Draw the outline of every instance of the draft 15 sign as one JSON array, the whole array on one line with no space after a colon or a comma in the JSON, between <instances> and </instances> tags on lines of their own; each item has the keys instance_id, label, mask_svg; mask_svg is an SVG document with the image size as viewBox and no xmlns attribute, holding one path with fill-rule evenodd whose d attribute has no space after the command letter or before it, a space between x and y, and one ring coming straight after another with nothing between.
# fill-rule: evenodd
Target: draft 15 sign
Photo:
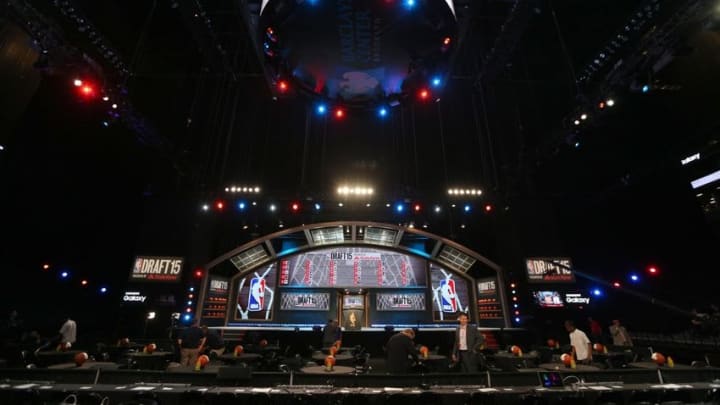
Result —
<instances>
[{"instance_id":1,"label":"draft 15 sign","mask_svg":"<svg viewBox=\"0 0 720 405\"><path fill-rule=\"evenodd\" d=\"M570 283L575 282L575 278L572 269L570 258L557 258L547 257L545 258L528 258L526 261L526 266L528 278L528 282L535 283Z\"/></svg>"},{"instance_id":2,"label":"draft 15 sign","mask_svg":"<svg viewBox=\"0 0 720 405\"><path fill-rule=\"evenodd\" d=\"M174 282L179 282L182 274L183 259L179 257L160 257L138 256L135 260L130 279L132 281Z\"/></svg>"}]
</instances>

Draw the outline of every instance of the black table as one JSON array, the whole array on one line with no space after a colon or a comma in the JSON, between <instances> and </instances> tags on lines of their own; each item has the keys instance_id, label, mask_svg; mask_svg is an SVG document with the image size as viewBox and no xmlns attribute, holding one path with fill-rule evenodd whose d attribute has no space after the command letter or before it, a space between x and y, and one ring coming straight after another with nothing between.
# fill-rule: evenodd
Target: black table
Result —
<instances>
[{"instance_id":1,"label":"black table","mask_svg":"<svg viewBox=\"0 0 720 405\"><path fill-rule=\"evenodd\" d=\"M172 352L162 351L156 351L152 353L132 352L127 354L133 363L133 368L155 370L164 370L166 367L173 354Z\"/></svg>"},{"instance_id":2,"label":"black table","mask_svg":"<svg viewBox=\"0 0 720 405\"><path fill-rule=\"evenodd\" d=\"M229 364L244 363L248 363L257 361L262 359L262 355L255 353L243 353L237 356L232 353L227 353L217 357L222 361Z\"/></svg>"},{"instance_id":3,"label":"black table","mask_svg":"<svg viewBox=\"0 0 720 405\"><path fill-rule=\"evenodd\" d=\"M52 365L66 363L74 363L74 359L77 354L84 351L78 350L69 350L67 351L40 351L35 354L38 361L38 366L45 367Z\"/></svg>"}]
</instances>

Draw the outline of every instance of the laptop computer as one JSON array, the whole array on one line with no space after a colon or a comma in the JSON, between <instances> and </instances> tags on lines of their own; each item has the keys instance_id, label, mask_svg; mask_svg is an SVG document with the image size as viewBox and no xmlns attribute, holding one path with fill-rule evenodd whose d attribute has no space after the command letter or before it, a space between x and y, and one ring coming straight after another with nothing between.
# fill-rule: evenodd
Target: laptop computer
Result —
<instances>
[{"instance_id":1,"label":"laptop computer","mask_svg":"<svg viewBox=\"0 0 720 405\"><path fill-rule=\"evenodd\" d=\"M552 371L547 371L543 372L538 372L538 377L540 385L545 388L560 388L564 387L562 375L558 372Z\"/></svg>"}]
</instances>

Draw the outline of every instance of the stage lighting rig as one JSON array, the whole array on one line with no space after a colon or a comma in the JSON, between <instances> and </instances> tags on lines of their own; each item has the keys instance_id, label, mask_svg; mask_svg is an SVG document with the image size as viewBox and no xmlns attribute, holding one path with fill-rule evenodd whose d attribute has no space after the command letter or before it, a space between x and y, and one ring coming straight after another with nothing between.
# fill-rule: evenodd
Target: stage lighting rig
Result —
<instances>
[{"instance_id":1,"label":"stage lighting rig","mask_svg":"<svg viewBox=\"0 0 720 405\"><path fill-rule=\"evenodd\" d=\"M350 114L349 109L361 109L372 111L382 118L389 114L388 108L404 102L421 102L438 98L446 82L465 19L457 17L454 2L447 0L358 1L342 0L332 2L284 0L251 1L247 2L246 20L266 77L275 99L300 96L312 103L318 116L330 113L336 119L341 119Z\"/></svg>"}]
</instances>

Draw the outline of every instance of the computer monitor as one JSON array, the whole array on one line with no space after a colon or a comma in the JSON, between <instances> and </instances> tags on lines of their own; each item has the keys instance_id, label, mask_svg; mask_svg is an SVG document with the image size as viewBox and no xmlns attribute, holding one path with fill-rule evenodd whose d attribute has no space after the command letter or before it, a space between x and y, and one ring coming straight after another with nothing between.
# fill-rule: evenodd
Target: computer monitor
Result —
<instances>
[{"instance_id":1,"label":"computer monitor","mask_svg":"<svg viewBox=\"0 0 720 405\"><path fill-rule=\"evenodd\" d=\"M539 380L541 386L547 388L558 388L564 386L563 381L562 375L558 372L550 371L544 372L538 372L538 376Z\"/></svg>"}]
</instances>

